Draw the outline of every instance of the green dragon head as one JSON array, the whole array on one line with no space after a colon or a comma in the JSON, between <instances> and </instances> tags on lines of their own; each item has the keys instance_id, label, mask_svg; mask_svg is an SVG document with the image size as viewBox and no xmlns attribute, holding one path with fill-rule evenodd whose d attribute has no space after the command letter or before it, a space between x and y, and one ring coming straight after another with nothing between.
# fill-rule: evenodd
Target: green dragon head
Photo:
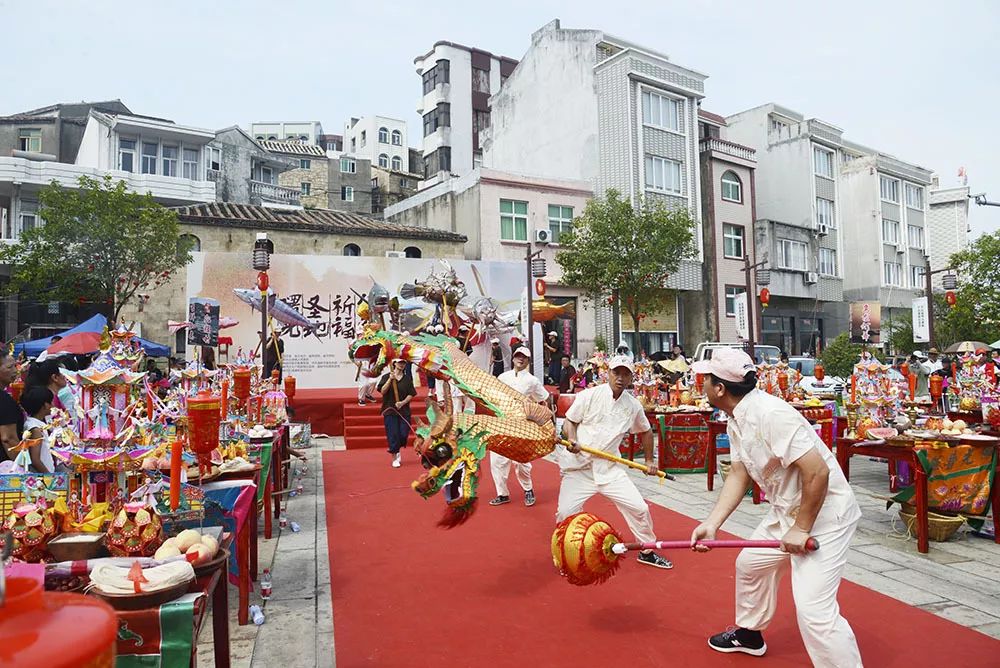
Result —
<instances>
[{"instance_id":1,"label":"green dragon head","mask_svg":"<svg viewBox=\"0 0 1000 668\"><path fill-rule=\"evenodd\" d=\"M487 452L483 434L453 428L453 417L448 409L451 401L446 401L444 410L436 409L433 402L428 404L428 417L433 424L418 429L415 449L427 471L411 484L413 488L426 500L441 491L448 507L440 524L449 528L459 525L468 519L475 509L480 471L480 463Z\"/></svg>"},{"instance_id":2,"label":"green dragon head","mask_svg":"<svg viewBox=\"0 0 1000 668\"><path fill-rule=\"evenodd\" d=\"M367 364L366 372L373 377L380 375L390 361L398 356L398 351L404 337L400 333L382 329L374 325L368 324L363 327L361 335L351 343L348 349L349 359L356 363Z\"/></svg>"}]
</instances>

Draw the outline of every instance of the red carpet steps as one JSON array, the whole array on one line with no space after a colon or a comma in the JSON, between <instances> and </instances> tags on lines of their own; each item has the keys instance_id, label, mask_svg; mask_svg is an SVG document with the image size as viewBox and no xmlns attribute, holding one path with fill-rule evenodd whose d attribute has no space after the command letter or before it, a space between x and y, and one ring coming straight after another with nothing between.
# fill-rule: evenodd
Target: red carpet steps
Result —
<instances>
[{"instance_id":1,"label":"red carpet steps","mask_svg":"<svg viewBox=\"0 0 1000 668\"><path fill-rule=\"evenodd\" d=\"M383 420L381 413L381 403L369 403L362 407L355 402L343 405L344 421L344 432L345 446L348 450L373 448L386 449L387 445ZM424 417L426 413L426 402L423 397L418 395L411 403L411 412L414 417L418 416ZM407 445L412 445L412 435Z\"/></svg>"}]
</instances>

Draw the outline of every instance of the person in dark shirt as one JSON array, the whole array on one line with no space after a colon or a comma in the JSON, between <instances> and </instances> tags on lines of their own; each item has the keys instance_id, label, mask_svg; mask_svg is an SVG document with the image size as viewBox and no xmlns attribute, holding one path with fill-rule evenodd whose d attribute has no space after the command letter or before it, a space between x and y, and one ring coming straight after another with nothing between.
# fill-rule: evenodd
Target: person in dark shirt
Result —
<instances>
[{"instance_id":1,"label":"person in dark shirt","mask_svg":"<svg viewBox=\"0 0 1000 668\"><path fill-rule=\"evenodd\" d=\"M278 380L280 381L282 377L282 373L284 350L284 343L277 333L272 331L272 333L263 352L262 360L264 369L264 378L270 379L274 370L278 370Z\"/></svg>"},{"instance_id":2,"label":"person in dark shirt","mask_svg":"<svg viewBox=\"0 0 1000 668\"><path fill-rule=\"evenodd\" d=\"M505 370L503 351L500 345L500 340L494 337L491 341L491 361L492 373L495 377L501 375Z\"/></svg>"},{"instance_id":3,"label":"person in dark shirt","mask_svg":"<svg viewBox=\"0 0 1000 668\"><path fill-rule=\"evenodd\" d=\"M0 450L0 461L16 458L15 448L20 443L24 428L25 417L21 408L9 393L7 387L16 379L17 371L16 362L4 349L0 349L0 442L3 446Z\"/></svg>"},{"instance_id":4,"label":"person in dark shirt","mask_svg":"<svg viewBox=\"0 0 1000 668\"><path fill-rule=\"evenodd\" d=\"M563 354L560 359L560 364L558 382L559 392L563 394L572 392L572 380L576 372L575 368L571 365L569 355Z\"/></svg>"},{"instance_id":5,"label":"person in dark shirt","mask_svg":"<svg viewBox=\"0 0 1000 668\"><path fill-rule=\"evenodd\" d=\"M405 445L409 435L411 419L410 403L416 393L411 376L405 373L406 361L401 359L395 359L392 364L391 370L380 378L376 388L382 395L382 412L388 443L388 451L393 456L392 467L401 467L401 450Z\"/></svg>"}]
</instances>

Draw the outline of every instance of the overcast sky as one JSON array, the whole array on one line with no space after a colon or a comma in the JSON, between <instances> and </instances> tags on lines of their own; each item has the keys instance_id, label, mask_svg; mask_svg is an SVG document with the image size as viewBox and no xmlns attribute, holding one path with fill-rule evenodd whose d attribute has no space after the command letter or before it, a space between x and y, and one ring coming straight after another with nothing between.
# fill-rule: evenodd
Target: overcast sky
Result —
<instances>
[{"instance_id":1,"label":"overcast sky","mask_svg":"<svg viewBox=\"0 0 1000 668\"><path fill-rule=\"evenodd\" d=\"M986 192L1000 202L1000 141L995 121L1000 104L1000 1L845 0L835 3L768 1L610 2L606 0L476 2L282 1L0 0L0 62L4 63L0 115L58 102L120 98L135 112L214 129L259 120L320 120L326 132L341 134L347 117L380 114L408 120L411 145L419 147L420 126L414 109L422 91L411 61L439 40L450 40L518 59L528 49L531 33L555 17L567 28L597 28L668 54L673 61L709 75L703 108L726 115L771 101L842 127L847 138L938 172L943 185L958 185L957 169L966 167L972 192ZM973 235L1000 229L1000 208L972 207Z\"/></svg>"}]
</instances>

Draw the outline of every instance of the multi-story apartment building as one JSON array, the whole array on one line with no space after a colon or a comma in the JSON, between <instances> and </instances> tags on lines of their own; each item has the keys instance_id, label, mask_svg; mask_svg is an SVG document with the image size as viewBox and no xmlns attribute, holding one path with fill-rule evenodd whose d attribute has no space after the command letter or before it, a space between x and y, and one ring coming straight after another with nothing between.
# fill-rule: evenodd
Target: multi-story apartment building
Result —
<instances>
[{"instance_id":1,"label":"multi-story apartment building","mask_svg":"<svg viewBox=\"0 0 1000 668\"><path fill-rule=\"evenodd\" d=\"M484 147L484 167L542 177L586 181L601 195L612 187L638 203L645 200L687 210L697 222L701 217L697 110L707 76L672 62L666 55L598 30L564 30L557 19L533 34L530 48L501 89L491 99L491 124ZM700 252L694 261L685 261L667 285L676 292L673 309L652 315L642 322L642 342L631 341L632 322L618 312L598 324L606 338L622 336L636 350L659 351L679 339L690 346L701 340L701 326L686 334L682 314L701 307L701 230L698 222L695 234Z\"/></svg>"},{"instance_id":2,"label":"multi-story apartment building","mask_svg":"<svg viewBox=\"0 0 1000 668\"><path fill-rule=\"evenodd\" d=\"M259 141L299 142L318 145L320 137L324 137L322 126L319 121L261 121L251 123L249 134Z\"/></svg>"},{"instance_id":3,"label":"multi-story apartment building","mask_svg":"<svg viewBox=\"0 0 1000 668\"><path fill-rule=\"evenodd\" d=\"M490 123L490 96L496 93L518 65L515 60L451 42L440 41L435 43L430 51L414 60L417 73L421 77L422 95L416 111L422 116L423 153L425 161L425 180L422 187L430 187L453 176L460 176L469 172L480 163L482 158L481 133Z\"/></svg>"},{"instance_id":4,"label":"multi-story apartment building","mask_svg":"<svg viewBox=\"0 0 1000 668\"><path fill-rule=\"evenodd\" d=\"M932 182L931 171L857 144L844 142L840 154L840 176L843 187L843 203L842 222L845 240L844 275L844 297L846 301L876 301L881 303L881 327L883 332L891 331L894 321L910 319L913 299L925 292L928 258L926 223L928 207L927 189Z\"/></svg>"},{"instance_id":5,"label":"multi-story apartment building","mask_svg":"<svg viewBox=\"0 0 1000 668\"><path fill-rule=\"evenodd\" d=\"M928 202L929 206L926 223L926 243L931 266L933 270L942 269L947 267L953 254L968 247L969 243L969 197L970 191L968 186L940 187L936 175L928 192ZM934 288L942 289L941 280L942 274L934 274L932 278Z\"/></svg>"},{"instance_id":6,"label":"multi-story apartment building","mask_svg":"<svg viewBox=\"0 0 1000 668\"><path fill-rule=\"evenodd\" d=\"M753 271L747 279L744 257L752 265L755 261L754 235L755 203L754 199L756 159L754 149L726 140L726 119L718 115L699 109L700 155L703 247L705 260L702 266L704 307L691 313L687 321L690 338L698 340L697 329L700 324L703 331L702 340L737 341L739 337L736 319L737 300L747 292L747 308L756 308L757 292ZM755 312L752 322L754 340L758 339L760 321ZM705 320L697 321L700 313Z\"/></svg>"},{"instance_id":7,"label":"multi-story apartment building","mask_svg":"<svg viewBox=\"0 0 1000 668\"><path fill-rule=\"evenodd\" d=\"M373 167L402 172L408 170L409 155L408 151L406 121L380 116L368 116L361 118L351 118L345 125L343 144L347 153L356 157L368 160Z\"/></svg>"},{"instance_id":8,"label":"multi-story apartment building","mask_svg":"<svg viewBox=\"0 0 1000 668\"><path fill-rule=\"evenodd\" d=\"M278 182L278 175L291 169L300 167L302 160L269 151L237 125L216 132L215 140L206 148L207 178L216 183L216 201L240 204L301 208L300 198L301 188L282 187Z\"/></svg>"},{"instance_id":9,"label":"multi-story apartment building","mask_svg":"<svg viewBox=\"0 0 1000 668\"><path fill-rule=\"evenodd\" d=\"M179 125L172 121L135 114L119 100L102 102L54 105L0 118L0 243L16 240L23 231L43 222L39 216L39 192L53 181L66 188L77 188L80 176L102 179L106 174L124 182L131 191L151 194L158 203L173 205L212 202L217 198L215 184L207 178L208 162L207 145L215 139L215 131ZM44 328L71 324L85 314L72 304L46 304L15 300L3 302L1 318L4 338L9 339L26 327Z\"/></svg>"},{"instance_id":10,"label":"multi-story apartment building","mask_svg":"<svg viewBox=\"0 0 1000 668\"><path fill-rule=\"evenodd\" d=\"M828 339L848 329L849 301L879 301L882 306L882 328L891 328L893 317L902 317L923 285L926 201L926 187L931 181L927 170L844 139L841 128L772 103L726 117L729 138L756 149L759 168L756 180L756 236L758 260L765 256L769 262L771 305L763 314L760 338L793 354L818 352Z\"/></svg>"},{"instance_id":11,"label":"multi-story apartment building","mask_svg":"<svg viewBox=\"0 0 1000 668\"><path fill-rule=\"evenodd\" d=\"M326 151L319 146L292 142L273 142L265 140L259 143L271 153L293 159L298 163L293 168L277 175L277 182L281 187L299 189L299 199L303 207L337 210L368 214L372 209L371 165L369 161L346 154Z\"/></svg>"}]
</instances>

